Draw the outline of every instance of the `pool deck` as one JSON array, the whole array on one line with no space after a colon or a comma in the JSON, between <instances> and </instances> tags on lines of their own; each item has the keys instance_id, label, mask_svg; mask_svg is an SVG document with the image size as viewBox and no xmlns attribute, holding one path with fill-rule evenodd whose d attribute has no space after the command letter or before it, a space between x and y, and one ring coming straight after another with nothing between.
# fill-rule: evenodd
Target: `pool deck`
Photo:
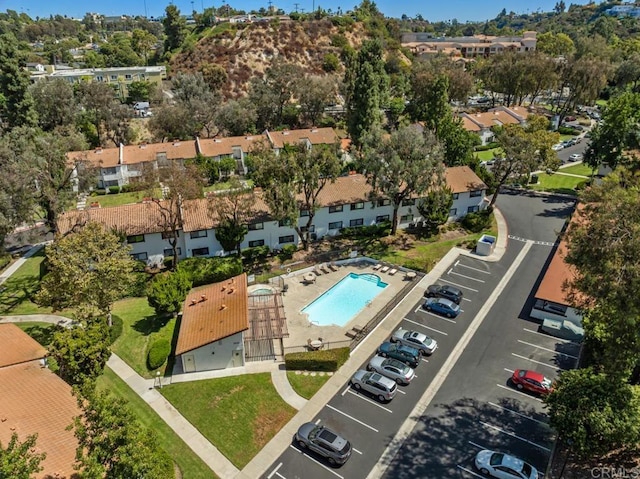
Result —
<instances>
[{"instance_id":1,"label":"pool deck","mask_svg":"<svg viewBox=\"0 0 640 479\"><path fill-rule=\"evenodd\" d=\"M283 277L285 282L288 286L288 290L283 296L283 302L290 337L283 339L285 353L294 351L296 347L302 348L307 345L308 339L315 340L321 337L324 344L340 342L344 344L330 344L329 347L347 346L351 339L347 334L356 326L362 327L398 293L406 283L404 279L405 273L400 270L394 275L373 270L374 263L363 260L357 263L353 263L340 266L338 270L323 274L317 277L315 283L306 283L303 278L306 271L292 273ZM305 307L332 287L343 278L351 272L359 274L368 273L377 275L384 282L388 284L368 305L343 326L320 326L309 322L308 315L301 312Z\"/></svg>"}]
</instances>

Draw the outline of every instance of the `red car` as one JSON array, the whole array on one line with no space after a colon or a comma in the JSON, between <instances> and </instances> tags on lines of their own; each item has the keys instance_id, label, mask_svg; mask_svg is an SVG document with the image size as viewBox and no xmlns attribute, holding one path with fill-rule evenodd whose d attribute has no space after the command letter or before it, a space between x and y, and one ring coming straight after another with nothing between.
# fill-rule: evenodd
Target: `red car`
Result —
<instances>
[{"instance_id":1,"label":"red car","mask_svg":"<svg viewBox=\"0 0 640 479\"><path fill-rule=\"evenodd\" d=\"M511 379L514 385L520 390L525 390L539 394L549 394L553 389L551 380L547 378L541 373L535 371L518 369L514 371Z\"/></svg>"}]
</instances>

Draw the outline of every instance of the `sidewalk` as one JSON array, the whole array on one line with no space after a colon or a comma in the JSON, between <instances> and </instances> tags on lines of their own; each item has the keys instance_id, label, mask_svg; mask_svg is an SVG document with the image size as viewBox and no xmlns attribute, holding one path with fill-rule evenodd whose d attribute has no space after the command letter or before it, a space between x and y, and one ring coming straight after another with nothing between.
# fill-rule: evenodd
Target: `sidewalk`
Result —
<instances>
[{"instance_id":1,"label":"sidewalk","mask_svg":"<svg viewBox=\"0 0 640 479\"><path fill-rule=\"evenodd\" d=\"M0 285L2 284L22 266L28 258L32 257L36 253L48 243L41 243L34 246L24 255L18 259L5 270L0 275Z\"/></svg>"}]
</instances>

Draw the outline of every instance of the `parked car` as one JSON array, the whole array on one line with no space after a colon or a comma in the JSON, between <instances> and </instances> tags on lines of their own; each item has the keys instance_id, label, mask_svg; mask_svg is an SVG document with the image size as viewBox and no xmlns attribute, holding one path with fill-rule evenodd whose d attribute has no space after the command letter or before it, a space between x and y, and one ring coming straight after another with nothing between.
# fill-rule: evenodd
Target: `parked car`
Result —
<instances>
[{"instance_id":1,"label":"parked car","mask_svg":"<svg viewBox=\"0 0 640 479\"><path fill-rule=\"evenodd\" d=\"M541 373L530 370L517 369L513 372L511 380L518 390L525 390L539 394L547 394L552 391L552 382Z\"/></svg>"},{"instance_id":2,"label":"parked car","mask_svg":"<svg viewBox=\"0 0 640 479\"><path fill-rule=\"evenodd\" d=\"M448 299L459 305L463 297L463 294L461 290L453 286L447 285L441 285L435 284L428 287L424 294L425 297L440 297Z\"/></svg>"},{"instance_id":3,"label":"parked car","mask_svg":"<svg viewBox=\"0 0 640 479\"><path fill-rule=\"evenodd\" d=\"M564 147L565 146L561 143L557 143L552 146L552 150L557 151L562 150Z\"/></svg>"},{"instance_id":4,"label":"parked car","mask_svg":"<svg viewBox=\"0 0 640 479\"><path fill-rule=\"evenodd\" d=\"M399 384L409 384L415 376L415 373L413 369L397 359L389 358L385 358L381 356L374 356L370 361L366 368L370 371L374 371L396 381Z\"/></svg>"},{"instance_id":5,"label":"parked car","mask_svg":"<svg viewBox=\"0 0 640 479\"><path fill-rule=\"evenodd\" d=\"M538 479L538 473L536 468L520 459L510 455L489 450L482 450L476 455L475 462L475 466L482 474L501 479Z\"/></svg>"},{"instance_id":6,"label":"parked car","mask_svg":"<svg viewBox=\"0 0 640 479\"><path fill-rule=\"evenodd\" d=\"M569 155L569 159L572 161L578 161L582 159L582 155L577 153L576 153Z\"/></svg>"},{"instance_id":7,"label":"parked car","mask_svg":"<svg viewBox=\"0 0 640 479\"><path fill-rule=\"evenodd\" d=\"M453 302L447 299L443 298L428 298L423 305L423 308L428 311L432 311L450 318L453 318L458 316L460 312L460 306Z\"/></svg>"},{"instance_id":8,"label":"parked car","mask_svg":"<svg viewBox=\"0 0 640 479\"><path fill-rule=\"evenodd\" d=\"M376 372L369 372L365 370L358 370L352 377L350 382L356 390L364 390L375 396L380 402L390 401L394 398L397 392L397 385L395 381Z\"/></svg>"},{"instance_id":9,"label":"parked car","mask_svg":"<svg viewBox=\"0 0 640 479\"><path fill-rule=\"evenodd\" d=\"M389 342L383 342L378 349L378 354L383 357L387 357L396 359L414 368L419 364L419 358L420 354L418 350L414 348L400 344L396 344Z\"/></svg>"},{"instance_id":10,"label":"parked car","mask_svg":"<svg viewBox=\"0 0 640 479\"><path fill-rule=\"evenodd\" d=\"M437 348L437 341L422 333L410 330L407 330L400 328L391 336L390 341L394 343L398 343L418 349L419 352L426 355L431 355Z\"/></svg>"},{"instance_id":11,"label":"parked car","mask_svg":"<svg viewBox=\"0 0 640 479\"><path fill-rule=\"evenodd\" d=\"M352 452L352 448L350 442L331 430L325 427L311 422L301 425L294 437L299 447L303 449L307 448L326 458L330 464L334 465L339 464L344 464L349 458Z\"/></svg>"},{"instance_id":12,"label":"parked car","mask_svg":"<svg viewBox=\"0 0 640 479\"><path fill-rule=\"evenodd\" d=\"M576 121L576 117L574 116L566 116L564 120L566 122L571 122Z\"/></svg>"}]
</instances>

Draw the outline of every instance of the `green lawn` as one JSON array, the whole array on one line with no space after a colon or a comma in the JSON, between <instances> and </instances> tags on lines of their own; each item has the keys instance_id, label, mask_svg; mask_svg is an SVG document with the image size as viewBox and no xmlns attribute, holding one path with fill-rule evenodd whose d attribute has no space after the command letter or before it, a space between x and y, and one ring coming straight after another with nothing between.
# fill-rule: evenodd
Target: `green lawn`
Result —
<instances>
[{"instance_id":1,"label":"green lawn","mask_svg":"<svg viewBox=\"0 0 640 479\"><path fill-rule=\"evenodd\" d=\"M0 315L14 315L47 313L51 313L51 309L38 306L32 301L33 297L38 290L40 278L40 266L45 257L43 248L34 255L26 260L25 262L0 288L7 288L0 292Z\"/></svg>"},{"instance_id":2,"label":"green lawn","mask_svg":"<svg viewBox=\"0 0 640 479\"><path fill-rule=\"evenodd\" d=\"M494 158L494 153L496 154L500 153L501 149L499 148L495 148L489 150L483 151L479 151L475 152L475 156L481 161L488 161Z\"/></svg>"},{"instance_id":3,"label":"green lawn","mask_svg":"<svg viewBox=\"0 0 640 479\"><path fill-rule=\"evenodd\" d=\"M185 418L190 422L238 468L242 469L295 414L296 410L283 401L272 384L270 374L264 373L224 378L172 384L159 390Z\"/></svg>"},{"instance_id":4,"label":"green lawn","mask_svg":"<svg viewBox=\"0 0 640 479\"><path fill-rule=\"evenodd\" d=\"M51 342L53 334L60 327L51 323L39 322L22 322L20 323L15 323L17 326L38 342L41 346L47 347Z\"/></svg>"},{"instance_id":5,"label":"green lawn","mask_svg":"<svg viewBox=\"0 0 640 479\"><path fill-rule=\"evenodd\" d=\"M116 396L124 399L142 424L155 432L158 437L160 445L171 457L180 469L183 478L204 479L218 478L213 472L188 446L153 410L149 405L136 394L111 370L107 367L98 381L98 388L108 390Z\"/></svg>"},{"instance_id":6,"label":"green lawn","mask_svg":"<svg viewBox=\"0 0 640 479\"><path fill-rule=\"evenodd\" d=\"M557 174L550 174L542 173L538 175L539 179L538 184L532 185L528 185L532 190L543 191L575 195L577 194L575 187L580 183L586 181L586 179L582 178Z\"/></svg>"},{"instance_id":7,"label":"green lawn","mask_svg":"<svg viewBox=\"0 0 640 479\"><path fill-rule=\"evenodd\" d=\"M123 333L112 346L112 351L119 356L140 375L147 378L153 377L155 371L148 371L146 357L148 344L157 338L164 337L172 341L176 320L172 318L157 318L154 309L149 306L146 298L128 298L114 303L113 314L119 316L123 321ZM162 374L166 365L159 369Z\"/></svg>"},{"instance_id":8,"label":"green lawn","mask_svg":"<svg viewBox=\"0 0 640 479\"><path fill-rule=\"evenodd\" d=\"M143 191L133 192L91 196L87 197L87 207L93 202L98 202L101 207L110 207L141 202L144 197L149 195ZM157 194L153 197L160 197L160 191L158 190Z\"/></svg>"},{"instance_id":9,"label":"green lawn","mask_svg":"<svg viewBox=\"0 0 640 479\"><path fill-rule=\"evenodd\" d=\"M593 172L592 168L582 162L581 164L559 169L559 172L586 176L590 176Z\"/></svg>"},{"instance_id":10,"label":"green lawn","mask_svg":"<svg viewBox=\"0 0 640 479\"><path fill-rule=\"evenodd\" d=\"M295 392L306 399L309 399L332 377L327 374L319 375L317 374L313 376L309 374L306 375L302 374L298 374L294 371L287 371L287 377L291 385Z\"/></svg>"}]
</instances>

